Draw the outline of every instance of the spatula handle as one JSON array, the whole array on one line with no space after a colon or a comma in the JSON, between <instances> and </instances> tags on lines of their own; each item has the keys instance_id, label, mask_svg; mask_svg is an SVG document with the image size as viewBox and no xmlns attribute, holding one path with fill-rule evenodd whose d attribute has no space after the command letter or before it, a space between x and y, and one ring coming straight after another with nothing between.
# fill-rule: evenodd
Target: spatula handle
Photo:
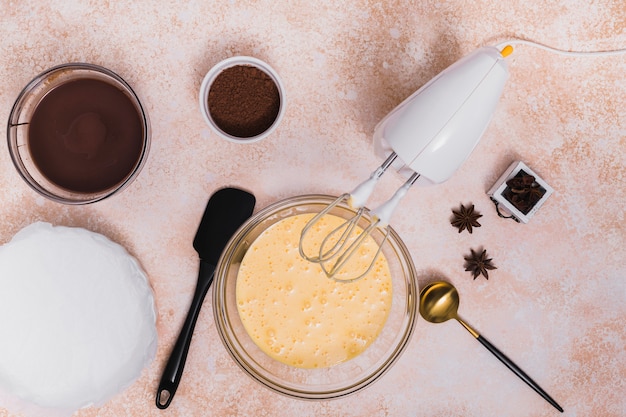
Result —
<instances>
[{"instance_id":1,"label":"spatula handle","mask_svg":"<svg viewBox=\"0 0 626 417\"><path fill-rule=\"evenodd\" d=\"M166 409L170 404L175 394L182 376L193 333L198 316L204 299L213 280L215 270L215 266L201 260L200 265L198 280L192 302L184 324L165 368L158 388L156 399L156 406L160 409Z\"/></svg>"},{"instance_id":2,"label":"spatula handle","mask_svg":"<svg viewBox=\"0 0 626 417\"><path fill-rule=\"evenodd\" d=\"M520 378L554 407L561 412L565 410L553 399L534 381L512 361L507 356L501 352L486 339L483 336L479 335L475 338Z\"/></svg>"}]
</instances>

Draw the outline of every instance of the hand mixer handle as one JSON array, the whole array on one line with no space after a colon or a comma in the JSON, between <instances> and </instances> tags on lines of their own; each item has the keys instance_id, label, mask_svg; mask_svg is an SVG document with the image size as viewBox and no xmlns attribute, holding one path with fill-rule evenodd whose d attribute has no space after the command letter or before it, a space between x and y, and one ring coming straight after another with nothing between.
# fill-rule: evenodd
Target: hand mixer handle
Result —
<instances>
[{"instance_id":1,"label":"hand mixer handle","mask_svg":"<svg viewBox=\"0 0 626 417\"><path fill-rule=\"evenodd\" d=\"M440 73L405 100L380 121L374 132L374 143L379 155L392 151L396 153L409 170L420 173L425 184L437 184L448 180L468 157L475 147L486 129L491 119L508 78L508 69L505 57L511 53L510 48L500 51L494 47L483 47L462 58Z\"/></svg>"}]
</instances>

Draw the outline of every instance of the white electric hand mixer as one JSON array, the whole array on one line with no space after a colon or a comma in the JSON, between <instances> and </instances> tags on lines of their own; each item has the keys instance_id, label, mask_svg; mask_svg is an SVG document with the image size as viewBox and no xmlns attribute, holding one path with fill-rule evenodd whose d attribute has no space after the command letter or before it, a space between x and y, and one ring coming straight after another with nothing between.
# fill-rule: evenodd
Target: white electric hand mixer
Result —
<instances>
[{"instance_id":1,"label":"white electric hand mixer","mask_svg":"<svg viewBox=\"0 0 626 417\"><path fill-rule=\"evenodd\" d=\"M494 47L482 47L461 59L443 71L405 100L379 122L374 133L375 152L386 158L385 162L371 174L370 178L355 188L352 192L341 195L336 200L310 220L302 231L299 246L301 256L310 261L320 264L327 276L342 282L350 282L361 278L371 270L389 234L388 224L393 212L410 187L418 180L427 184L437 184L448 180L467 158L478 143L491 119L508 77L508 70L505 59L513 50L512 46L507 46L501 51ZM303 242L310 229L341 202L345 202L353 209L357 210L356 215L330 232L321 242L318 252L313 257L304 253ZM390 199L371 212L369 225L364 229L356 226L367 210L365 205L378 180L391 165L408 179L394 194ZM384 236L365 271L360 271L353 277L340 271L377 226L383 230Z\"/></svg>"}]
</instances>

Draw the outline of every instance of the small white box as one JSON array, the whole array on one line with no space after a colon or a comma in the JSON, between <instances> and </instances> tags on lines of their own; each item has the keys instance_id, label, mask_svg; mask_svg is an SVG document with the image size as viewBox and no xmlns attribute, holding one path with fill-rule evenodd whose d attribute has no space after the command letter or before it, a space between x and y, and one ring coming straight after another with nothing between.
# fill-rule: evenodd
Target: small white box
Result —
<instances>
[{"instance_id":1,"label":"small white box","mask_svg":"<svg viewBox=\"0 0 626 417\"><path fill-rule=\"evenodd\" d=\"M495 203L498 214L502 217L509 217L519 222L528 223L530 219L545 202L554 190L549 185L524 163L520 161L517 161L512 163L491 188L487 192L491 199ZM518 183L513 187L508 187L507 182L518 178Z\"/></svg>"}]
</instances>

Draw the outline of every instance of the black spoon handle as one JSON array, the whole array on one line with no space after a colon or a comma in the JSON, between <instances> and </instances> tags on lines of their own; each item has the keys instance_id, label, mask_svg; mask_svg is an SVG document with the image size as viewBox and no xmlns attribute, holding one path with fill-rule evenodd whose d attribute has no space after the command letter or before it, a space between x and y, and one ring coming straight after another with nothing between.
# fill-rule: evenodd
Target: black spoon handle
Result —
<instances>
[{"instance_id":1,"label":"black spoon handle","mask_svg":"<svg viewBox=\"0 0 626 417\"><path fill-rule=\"evenodd\" d=\"M564 411L562 407L553 399L534 381L512 361L507 356L501 352L485 338L479 335L475 338L484 346L521 379L553 406L560 412Z\"/></svg>"},{"instance_id":2,"label":"black spoon handle","mask_svg":"<svg viewBox=\"0 0 626 417\"><path fill-rule=\"evenodd\" d=\"M215 266L205 261L201 261L200 266L198 280L191 305L185 321L167 364L163 372L159 385L156 398L156 406L160 409L164 409L169 406L175 394L182 376L195 325L204 299L213 280L215 270Z\"/></svg>"}]
</instances>

